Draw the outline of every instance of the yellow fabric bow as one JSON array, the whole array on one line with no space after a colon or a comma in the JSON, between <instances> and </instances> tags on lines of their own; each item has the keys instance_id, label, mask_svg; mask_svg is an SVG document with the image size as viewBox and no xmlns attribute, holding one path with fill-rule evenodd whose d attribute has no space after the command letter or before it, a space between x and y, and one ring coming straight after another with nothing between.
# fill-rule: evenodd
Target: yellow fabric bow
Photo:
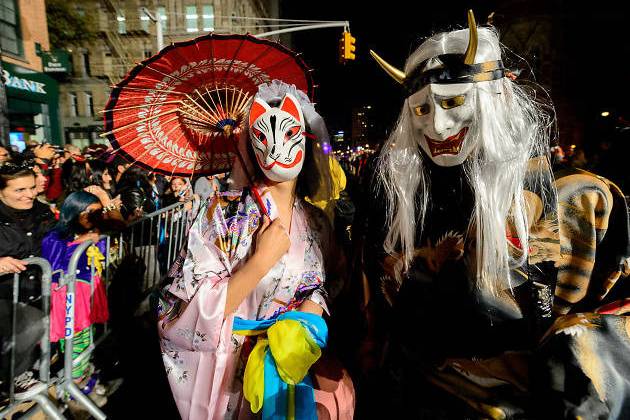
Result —
<instances>
[{"instance_id":1,"label":"yellow fabric bow","mask_svg":"<svg viewBox=\"0 0 630 420\"><path fill-rule=\"evenodd\" d=\"M93 265L97 271L98 275L102 275L103 269L103 262L105 261L105 257L100 251L98 247L92 244L86 251L88 262L89 267Z\"/></svg>"},{"instance_id":2,"label":"yellow fabric bow","mask_svg":"<svg viewBox=\"0 0 630 420\"><path fill-rule=\"evenodd\" d=\"M289 385L288 411L287 418L291 419L295 418L295 403L294 386L303 381L310 368L321 356L321 349L299 321L287 319L277 321L266 330L267 337L260 336L249 357L245 368L243 389L245 398L250 402L252 412L257 414L263 406L265 390L265 360L268 348L273 357L278 375L282 381ZM259 335L265 332L264 330L234 330L234 333L242 335Z\"/></svg>"}]
</instances>

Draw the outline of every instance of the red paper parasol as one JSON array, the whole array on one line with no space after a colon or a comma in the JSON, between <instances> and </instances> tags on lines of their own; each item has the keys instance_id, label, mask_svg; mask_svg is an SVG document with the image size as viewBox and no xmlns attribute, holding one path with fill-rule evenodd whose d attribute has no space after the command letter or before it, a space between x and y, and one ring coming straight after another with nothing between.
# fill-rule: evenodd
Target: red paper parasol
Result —
<instances>
[{"instance_id":1,"label":"red paper parasol","mask_svg":"<svg viewBox=\"0 0 630 420\"><path fill-rule=\"evenodd\" d=\"M117 151L130 161L151 170L168 175L190 176L197 173L208 175L227 171L231 168L236 152L236 141L246 118L251 98L257 91L258 85L277 79L294 85L312 98L313 85L309 69L297 55L280 44L248 35L223 35L209 34L190 41L176 43L165 48L161 52L137 65L113 90L104 112L106 136Z\"/></svg>"}]
</instances>

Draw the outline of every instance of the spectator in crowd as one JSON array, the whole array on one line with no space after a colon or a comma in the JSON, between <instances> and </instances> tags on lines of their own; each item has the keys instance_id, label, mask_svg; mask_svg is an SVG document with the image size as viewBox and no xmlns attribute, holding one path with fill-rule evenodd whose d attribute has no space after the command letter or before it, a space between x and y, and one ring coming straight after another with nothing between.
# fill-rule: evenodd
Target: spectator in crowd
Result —
<instances>
[{"instance_id":1,"label":"spectator in crowd","mask_svg":"<svg viewBox=\"0 0 630 420\"><path fill-rule=\"evenodd\" d=\"M4 163L12 159L9 151L7 148L0 146L0 164Z\"/></svg>"},{"instance_id":2,"label":"spectator in crowd","mask_svg":"<svg viewBox=\"0 0 630 420\"><path fill-rule=\"evenodd\" d=\"M171 205L177 202L189 201L192 197L192 187L188 178L180 177L172 177L170 183L170 189L163 197L163 207Z\"/></svg>"},{"instance_id":3,"label":"spectator in crowd","mask_svg":"<svg viewBox=\"0 0 630 420\"><path fill-rule=\"evenodd\" d=\"M37 195L36 197L37 201L49 206L54 215L55 214L56 204L49 201L47 197L47 192L49 184L49 177L46 176L44 170L40 164L33 164L32 169L35 175L36 191Z\"/></svg>"},{"instance_id":4,"label":"spectator in crowd","mask_svg":"<svg viewBox=\"0 0 630 420\"><path fill-rule=\"evenodd\" d=\"M122 175L116 182L117 187L121 190L127 188L141 188L147 200L144 205L144 210L146 214L154 211L160 207L160 196L157 188L155 175L153 173L150 177L145 170L139 167L133 166L127 168Z\"/></svg>"},{"instance_id":5,"label":"spectator in crowd","mask_svg":"<svg viewBox=\"0 0 630 420\"><path fill-rule=\"evenodd\" d=\"M87 163L90 184L99 186L108 193L110 197L114 196L115 192L115 185L112 177L106 164L100 160L96 159L90 159Z\"/></svg>"},{"instance_id":6,"label":"spectator in crowd","mask_svg":"<svg viewBox=\"0 0 630 420\"><path fill-rule=\"evenodd\" d=\"M121 203L120 208L120 212L124 221L128 224L139 219L144 215L145 211L146 195L142 189L130 187L131 188L126 188L120 191L119 198Z\"/></svg>"},{"instance_id":7,"label":"spectator in crowd","mask_svg":"<svg viewBox=\"0 0 630 420\"><path fill-rule=\"evenodd\" d=\"M115 184L118 185L120 182L122 177L125 171L132 165L119 155L114 155L111 159L109 163L110 171L114 179Z\"/></svg>"},{"instance_id":8,"label":"spectator in crowd","mask_svg":"<svg viewBox=\"0 0 630 420\"><path fill-rule=\"evenodd\" d=\"M36 175L28 164L5 163L0 169L0 274L22 272L27 268L20 260L24 258L39 256L41 249L41 240L54 223L54 217L48 206L36 200L37 194L37 188ZM39 296L39 289L38 285L33 285L31 296Z\"/></svg>"},{"instance_id":9,"label":"spectator in crowd","mask_svg":"<svg viewBox=\"0 0 630 420\"><path fill-rule=\"evenodd\" d=\"M204 201L209 198L220 192L224 190L223 184L226 178L226 173L213 175L201 177L195 182L194 189L194 193L198 195Z\"/></svg>"},{"instance_id":10,"label":"spectator in crowd","mask_svg":"<svg viewBox=\"0 0 630 420\"><path fill-rule=\"evenodd\" d=\"M94 144L87 147L86 146L85 152L84 154L86 158L90 160L101 159L104 155L107 152L108 148L106 145L102 144Z\"/></svg>"},{"instance_id":11,"label":"spectator in crowd","mask_svg":"<svg viewBox=\"0 0 630 420\"><path fill-rule=\"evenodd\" d=\"M54 146L50 144L46 143L38 144L40 143L33 143L35 144L28 145L22 154L22 160L33 160L39 164L46 165L46 169L51 163L57 152Z\"/></svg>"},{"instance_id":12,"label":"spectator in crowd","mask_svg":"<svg viewBox=\"0 0 630 420\"><path fill-rule=\"evenodd\" d=\"M63 194L64 190L62 179L62 165L66 160L63 154L56 154L47 170L45 166L41 165L42 172L46 177L48 181L46 191L45 193L46 201L50 203L56 203Z\"/></svg>"},{"instance_id":13,"label":"spectator in crowd","mask_svg":"<svg viewBox=\"0 0 630 420\"><path fill-rule=\"evenodd\" d=\"M81 151L79 147L75 145L71 144L66 144L64 147L64 156L66 160L84 160L81 154Z\"/></svg>"},{"instance_id":14,"label":"spectator in crowd","mask_svg":"<svg viewBox=\"0 0 630 420\"><path fill-rule=\"evenodd\" d=\"M105 323L109 316L104 283L101 279L106 250L106 240L98 240L103 219L103 206L100 199L96 195L83 191L78 191L70 194L65 200L60 210L59 224L44 238L42 245L42 254L51 264L53 271L60 270L67 271L70 259L77 247L83 242L91 240L96 244L89 247L79 259L75 293L75 310L73 348L73 358L77 358L86 351L91 342L91 330L93 323ZM50 342L60 341L63 350L65 318L66 287L54 287L51 296L51 312L50 316L51 328ZM72 377L85 394L91 394L95 386L95 378L92 377L94 369L88 357L73 368ZM101 395L90 395L98 405L105 404L104 399ZM59 281L53 278L53 284ZM103 389L97 394L104 394ZM94 269L94 277L92 273L92 265Z\"/></svg>"},{"instance_id":15,"label":"spectator in crowd","mask_svg":"<svg viewBox=\"0 0 630 420\"><path fill-rule=\"evenodd\" d=\"M45 198L46 202L55 202L62 194L63 190L61 176L61 170L59 167L60 148L46 143L41 144L37 143L31 143L21 155L18 160L24 162L34 162L39 168L42 174L47 180L45 193L38 193L41 199Z\"/></svg>"},{"instance_id":16,"label":"spectator in crowd","mask_svg":"<svg viewBox=\"0 0 630 420\"><path fill-rule=\"evenodd\" d=\"M30 305L41 295L41 285L38 280L40 270L27 266L23 260L27 258L40 256L42 239L46 233L54 224L54 218L48 206L36 200L37 190L35 174L28 165L5 162L0 168L0 276L0 310L0 381L4 382L9 372L8 359L11 348L7 343L11 330L10 315L13 284L13 276L9 273L20 273L20 281L19 298L20 302L28 302L29 306L22 303L17 307L18 337L14 348L21 356L16 360L15 375L16 394L23 396L32 391L38 383L30 369L37 355L38 338L44 331L42 320L43 314L40 309Z\"/></svg>"},{"instance_id":17,"label":"spectator in crowd","mask_svg":"<svg viewBox=\"0 0 630 420\"><path fill-rule=\"evenodd\" d=\"M87 165L85 161L80 161L71 159L67 159L62 166L62 175L61 175L64 188L64 197L67 196L73 192L80 191L90 185L89 180Z\"/></svg>"}]
</instances>

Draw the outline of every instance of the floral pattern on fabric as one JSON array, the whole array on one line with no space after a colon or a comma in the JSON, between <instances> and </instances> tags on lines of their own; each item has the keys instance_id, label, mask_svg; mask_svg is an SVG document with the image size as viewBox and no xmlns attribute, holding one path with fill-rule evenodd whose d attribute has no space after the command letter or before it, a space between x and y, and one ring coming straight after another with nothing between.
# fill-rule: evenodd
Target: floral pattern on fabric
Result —
<instances>
[{"instance_id":1,"label":"floral pattern on fabric","mask_svg":"<svg viewBox=\"0 0 630 420\"><path fill-rule=\"evenodd\" d=\"M290 234L291 248L258 283L256 287L233 314L224 313L227 285L231 277L250 256L261 217L257 204L250 191L246 189L223 192L194 209L195 218L190 228L187 249L181 253L170 273L172 280L163 291L159 307L161 344L165 367L180 414L185 419L246 417L251 414L242 397L242 381L238 372L242 371L242 359L243 337L231 334L233 317L238 316L245 319L264 319L296 308L306 299L316 302L327 312L323 252L329 232L324 215L307 203L297 200L294 206ZM264 188L259 190L271 219L277 218L277 211L271 195Z\"/></svg>"}]
</instances>

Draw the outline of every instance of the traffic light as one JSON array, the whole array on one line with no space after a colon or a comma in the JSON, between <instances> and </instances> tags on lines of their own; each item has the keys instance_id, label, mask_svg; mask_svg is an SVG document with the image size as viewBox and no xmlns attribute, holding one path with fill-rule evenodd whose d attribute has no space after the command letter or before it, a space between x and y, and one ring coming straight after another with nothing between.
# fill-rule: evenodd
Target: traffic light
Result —
<instances>
[{"instance_id":1,"label":"traffic light","mask_svg":"<svg viewBox=\"0 0 630 420\"><path fill-rule=\"evenodd\" d=\"M353 60L356 58L355 53L356 48L355 43L356 39L349 33L351 32L344 31L340 40L340 60L343 64L348 60Z\"/></svg>"}]
</instances>

